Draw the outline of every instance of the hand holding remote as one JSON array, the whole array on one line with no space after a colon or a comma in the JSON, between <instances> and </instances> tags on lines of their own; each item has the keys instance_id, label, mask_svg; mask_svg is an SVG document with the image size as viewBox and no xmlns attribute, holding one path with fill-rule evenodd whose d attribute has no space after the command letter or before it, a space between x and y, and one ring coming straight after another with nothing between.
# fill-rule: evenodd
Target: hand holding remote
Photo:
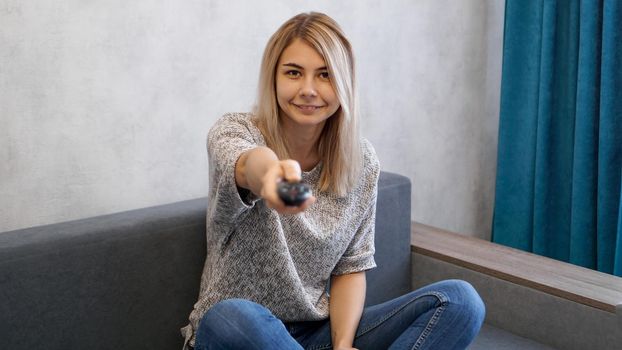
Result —
<instances>
[{"instance_id":1,"label":"hand holding remote","mask_svg":"<svg viewBox=\"0 0 622 350\"><path fill-rule=\"evenodd\" d=\"M306 184L300 183L302 174L299 163L294 160L289 159L287 160L281 160L271 165L266 172L261 178L261 189L258 194L263 198L267 207L275 210L280 214L294 215L303 212L314 203L316 199L311 193L310 187Z\"/></svg>"}]
</instances>

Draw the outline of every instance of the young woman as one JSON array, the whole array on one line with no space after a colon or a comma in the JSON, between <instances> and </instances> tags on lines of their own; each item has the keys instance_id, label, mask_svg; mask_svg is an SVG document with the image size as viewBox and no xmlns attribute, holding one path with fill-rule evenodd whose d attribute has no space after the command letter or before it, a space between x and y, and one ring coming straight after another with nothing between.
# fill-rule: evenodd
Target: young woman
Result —
<instances>
[{"instance_id":1,"label":"young woman","mask_svg":"<svg viewBox=\"0 0 622 350\"><path fill-rule=\"evenodd\" d=\"M268 42L262 61L257 105L253 114L227 114L212 127L208 135L209 175L210 186L207 216L207 256L201 281L200 296L189 318L191 323L182 329L188 347L199 349L394 349L465 349L478 332L484 317L484 305L475 290L464 281L446 281L434 284L379 305L365 308L365 271L374 267L374 225L379 164L372 145L358 136L354 61L351 46L338 25L323 13L299 14L283 24ZM286 206L277 195L277 183L301 181L311 186L313 195L299 206Z\"/></svg>"}]
</instances>

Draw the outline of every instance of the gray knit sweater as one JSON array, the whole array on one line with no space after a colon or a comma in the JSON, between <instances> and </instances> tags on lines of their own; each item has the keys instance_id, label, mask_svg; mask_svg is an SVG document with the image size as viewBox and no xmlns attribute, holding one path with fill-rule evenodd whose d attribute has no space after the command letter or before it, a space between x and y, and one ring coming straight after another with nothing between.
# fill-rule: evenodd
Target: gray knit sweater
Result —
<instances>
[{"instance_id":1,"label":"gray knit sweater","mask_svg":"<svg viewBox=\"0 0 622 350\"><path fill-rule=\"evenodd\" d=\"M321 163L309 172L303 172L302 181L310 185L318 201L304 212L296 215L281 215L269 208L249 191L238 189L235 182L234 168L237 160L242 153L258 146L265 146L264 138L252 121L250 114L226 114L210 130L207 143L209 163L209 190L206 223L207 255L201 280L199 297L189 317L190 324L182 329L182 336L194 346L194 333L203 314L214 304L224 299L241 298L251 300L268 308L275 316L284 321L320 320L327 318L329 312L327 284L331 274L337 275L367 270L375 267L374 255L374 226L379 165L374 149L366 139L361 141L364 158L364 165L357 184L344 198L318 191Z\"/></svg>"}]
</instances>

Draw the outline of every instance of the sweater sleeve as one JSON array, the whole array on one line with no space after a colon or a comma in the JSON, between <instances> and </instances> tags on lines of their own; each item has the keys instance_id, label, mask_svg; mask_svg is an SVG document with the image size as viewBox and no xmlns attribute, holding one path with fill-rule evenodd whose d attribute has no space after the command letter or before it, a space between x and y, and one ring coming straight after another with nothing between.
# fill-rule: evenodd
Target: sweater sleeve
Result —
<instances>
[{"instance_id":1,"label":"sweater sleeve","mask_svg":"<svg viewBox=\"0 0 622 350\"><path fill-rule=\"evenodd\" d=\"M343 255L332 272L333 275L340 275L369 270L376 267L374 258L375 248L374 244L375 212L376 206L375 199L366 214L360 227Z\"/></svg>"},{"instance_id":2,"label":"sweater sleeve","mask_svg":"<svg viewBox=\"0 0 622 350\"><path fill-rule=\"evenodd\" d=\"M367 208L364 210L361 222L354 236L345 252L338 262L332 273L334 275L340 275L368 270L377 267L374 259L375 247L374 243L377 190L379 174L380 170L379 163L374 150L370 143L366 140L363 140L366 168L363 173L366 180L362 192L367 195L363 196L367 199Z\"/></svg>"},{"instance_id":3,"label":"sweater sleeve","mask_svg":"<svg viewBox=\"0 0 622 350\"><path fill-rule=\"evenodd\" d=\"M229 224L233 222L244 212L253 207L258 198L250 191L237 186L235 179L235 167L239 158L243 153L256 147L257 145L247 125L234 115L226 114L209 130L207 141L207 147L209 163L209 175L210 189L208 207L208 217L221 224Z\"/></svg>"}]
</instances>

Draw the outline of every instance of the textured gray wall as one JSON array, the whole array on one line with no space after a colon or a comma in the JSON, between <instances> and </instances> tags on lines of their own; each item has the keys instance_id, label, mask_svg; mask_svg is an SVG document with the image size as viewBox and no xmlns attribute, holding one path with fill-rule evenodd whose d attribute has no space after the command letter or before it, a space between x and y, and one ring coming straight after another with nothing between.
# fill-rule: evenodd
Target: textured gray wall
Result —
<instances>
[{"instance_id":1,"label":"textured gray wall","mask_svg":"<svg viewBox=\"0 0 622 350\"><path fill-rule=\"evenodd\" d=\"M0 231L64 221L204 196L207 190L206 132L214 121L226 111L248 111L254 101L259 62L266 40L283 21L302 11L317 10L329 14L340 23L352 41L357 55L364 134L375 144L383 169L407 175L413 180L413 220L482 237L489 237L494 190L504 1L496 1L288 1L138 1L98 0L86 1L0 0Z\"/></svg>"}]
</instances>

